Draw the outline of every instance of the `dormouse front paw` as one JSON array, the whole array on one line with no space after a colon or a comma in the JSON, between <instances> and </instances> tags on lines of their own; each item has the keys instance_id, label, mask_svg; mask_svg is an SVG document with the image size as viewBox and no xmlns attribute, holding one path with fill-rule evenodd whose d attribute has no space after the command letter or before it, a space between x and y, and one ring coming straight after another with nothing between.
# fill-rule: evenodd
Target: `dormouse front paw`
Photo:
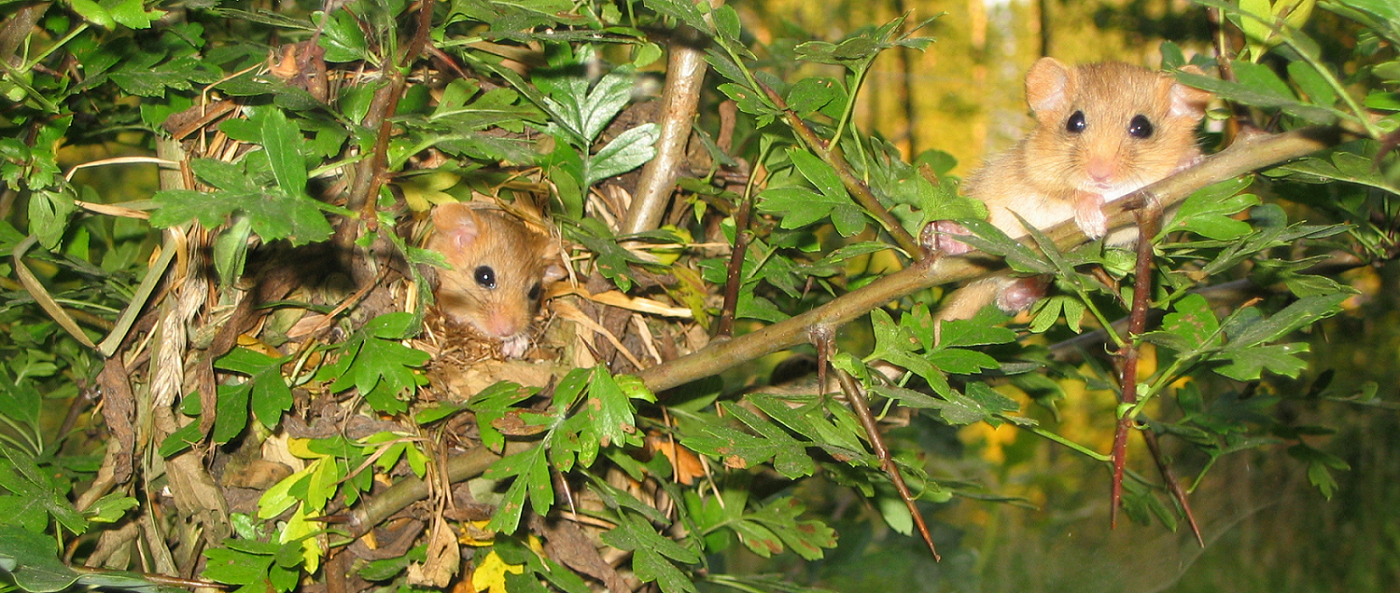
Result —
<instances>
[{"instance_id":1,"label":"dormouse front paw","mask_svg":"<svg viewBox=\"0 0 1400 593\"><path fill-rule=\"evenodd\" d=\"M949 220L938 220L927 224L921 234L920 241L925 249L937 254L954 256L964 254L974 250L971 246L954 238L953 235L971 235L969 231L961 225Z\"/></svg>"},{"instance_id":2,"label":"dormouse front paw","mask_svg":"<svg viewBox=\"0 0 1400 593\"><path fill-rule=\"evenodd\" d=\"M1074 219L1079 229L1090 239L1099 239L1107 233L1107 216L1103 213L1104 200L1101 194L1082 191L1077 191L1074 200Z\"/></svg>"}]
</instances>

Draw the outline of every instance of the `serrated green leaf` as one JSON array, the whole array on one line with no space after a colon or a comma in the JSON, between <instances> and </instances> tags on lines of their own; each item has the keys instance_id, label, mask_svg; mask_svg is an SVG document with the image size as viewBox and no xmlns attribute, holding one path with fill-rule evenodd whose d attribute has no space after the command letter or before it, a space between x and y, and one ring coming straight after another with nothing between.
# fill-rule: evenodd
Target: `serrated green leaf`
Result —
<instances>
[{"instance_id":1,"label":"serrated green leaf","mask_svg":"<svg viewBox=\"0 0 1400 593\"><path fill-rule=\"evenodd\" d=\"M1189 294L1176 302L1173 306L1173 312L1166 315L1162 327L1163 331L1174 335L1192 348L1209 348L1219 344L1223 338L1218 335L1219 323L1205 298L1198 294Z\"/></svg>"},{"instance_id":2,"label":"serrated green leaf","mask_svg":"<svg viewBox=\"0 0 1400 593\"><path fill-rule=\"evenodd\" d=\"M1234 349L1214 356L1211 360L1228 361L1227 365L1214 369L1219 374L1240 381L1251 381L1259 379L1263 370L1268 370L1276 374L1296 379L1301 371L1307 368L1307 363L1296 356L1297 353L1309 352L1309 347L1305 342L1273 345L1258 345L1247 348Z\"/></svg>"},{"instance_id":3,"label":"serrated green leaf","mask_svg":"<svg viewBox=\"0 0 1400 593\"><path fill-rule=\"evenodd\" d=\"M1348 294L1334 294L1302 298L1286 307L1267 319L1245 325L1243 330L1232 336L1229 346L1231 349L1252 347L1261 344L1275 341L1296 330L1317 321L1331 316L1341 311L1340 304L1351 296Z\"/></svg>"},{"instance_id":4,"label":"serrated green leaf","mask_svg":"<svg viewBox=\"0 0 1400 593\"><path fill-rule=\"evenodd\" d=\"M585 185L591 185L597 182L632 170L651 160L656 154L655 143L659 137L660 129L656 124L649 123L626 130L615 138L585 162Z\"/></svg>"},{"instance_id":5,"label":"serrated green leaf","mask_svg":"<svg viewBox=\"0 0 1400 593\"><path fill-rule=\"evenodd\" d=\"M307 169L299 149L305 140L296 125L287 120L286 116L281 109L270 108L263 113L260 129L261 140L275 178L283 193L294 198L305 197L307 178Z\"/></svg>"}]
</instances>

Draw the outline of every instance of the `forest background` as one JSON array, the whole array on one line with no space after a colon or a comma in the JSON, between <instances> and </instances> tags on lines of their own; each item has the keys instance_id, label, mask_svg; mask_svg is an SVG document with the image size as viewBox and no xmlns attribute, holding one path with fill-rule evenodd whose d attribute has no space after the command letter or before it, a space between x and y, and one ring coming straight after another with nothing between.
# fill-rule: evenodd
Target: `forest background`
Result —
<instances>
[{"instance_id":1,"label":"forest background","mask_svg":"<svg viewBox=\"0 0 1400 593\"><path fill-rule=\"evenodd\" d=\"M435 7L432 43L450 55L409 61L404 105L382 130L365 124L385 102L348 81L393 63L423 25L410 3L359 3L319 33L311 3L5 3L6 135L4 214L6 362L1 506L10 520L0 546L8 587L37 592L89 584L140 589L171 584L130 573L78 573L54 560L278 591L495 585L509 591L608 584L552 547L531 560L530 544L567 537L520 516L525 499L541 514L539 488L553 489L554 516L573 514L630 588L877 591L1019 591L1381 591L1400 580L1400 479L1394 393L1400 305L1393 251L1395 160L1375 143L1352 142L1339 152L1380 164L1347 170L1335 155L1281 172L1314 184L1261 182L1249 191L1315 227L1222 272L1220 284L1271 269L1296 274L1243 296L1212 295L1221 320L1247 302L1274 313L1305 299L1338 296L1332 308L1303 312L1295 345L1251 373L1193 377L1204 396L1181 386L1146 411L1162 420L1166 457L1189 485L1202 545L1135 434L1129 443L1129 518L1110 531L1109 464L1007 418L1027 418L1084 450L1107 454L1119 424L1110 361L1051 365L1034 350L1070 337L1062 322L1025 350L990 347L997 360L1042 361L1049 384L994 365L974 369L1015 406L981 398L974 420L948 411L970 385L921 401L915 393L880 391L884 429L943 559L934 563L844 403L791 399L832 423L825 433L764 405L722 408L768 378L787 352L757 357L659 407L636 381L564 373L617 355L577 352L583 330L543 337L558 371L542 395L488 389L387 345L450 352L451 341L414 335L422 308L415 282L386 287L378 320L335 308L365 295L319 284L269 300L337 326L322 342L287 339L295 321L265 323L218 351L235 304L284 247L334 241L294 206L281 227L241 207L180 205L249 180L260 194L322 201L309 217L356 220L341 195L374 178L384 229L422 216L412 199L544 196L585 276L645 300L597 305L555 298L605 323L604 305L641 313L672 351L647 351L649 335L620 334L621 347L665 359L703 346L725 308L723 262L743 200L747 166L763 162L772 188L823 186L790 150L817 153L777 109L740 102L740 124L722 122L723 100L744 97L735 68L707 75L696 125L711 148L677 202L696 219L629 245L613 227L571 226L640 182L625 174L651 155L622 146L605 162L606 147L648 119L644 115L565 141L562 97L586 100L608 70L631 62L624 100L656 96L680 21L754 51L725 46L753 87L813 79L860 92L845 108L840 94L802 112L820 136L844 129L848 157L864 178L921 174L879 160L929 164L933 184L970 173L984 156L1010 146L1030 124L1020 91L1025 70L1041 54L1074 63L1110 59L1154 66L1213 55L1222 44L1283 74L1270 103L1243 86L1215 89L1270 133L1321 123L1376 141L1393 127L1397 16L1384 2L1331 2L1299 20L1313 45L1252 40L1242 12L1280 10L1291 2L1208 2L1236 22L1215 27L1205 5L1173 0L973 2L742 2L701 21L670 3L451 3ZM896 243L866 207L860 233L846 233L839 212L811 217L804 240L759 201L754 235L776 247L767 256L821 279L815 288L748 267L743 295L767 295L783 313L739 307L738 335L910 267L912 256L870 246ZM498 441L594 439L605 451L553 442L544 478L512 466L435 490L395 518L418 527L397 557L354 556L340 522L392 484L452 474L445 459L489 444L494 427ZM133 411L139 438L113 434L108 356L127 365L137 403L158 410L161 363L183 370L165 407L178 431ZM327 401L380 423L367 435L286 440L281 414L313 421ZM719 426L765 437L796 436L812 470L716 444ZM702 480L659 486L680 451L642 440L665 433L711 460ZM206 475L226 500L217 512L184 507L176 479L185 470ZM1294 68L1305 56L1331 70L1365 106L1365 116ZM880 314L841 329L839 347L865 357L880 339ZM172 252L172 235L215 260L206 266L177 264L161 283L142 283ZM1199 261L1260 236L1278 214L1256 209L1253 233L1190 246ZM696 272L699 296L652 279L657 257ZM444 80L477 80L456 99L495 119L451 120ZM530 129L558 139L529 158L484 138L515 138ZM877 40L853 58L796 49L804 41ZM942 293L930 290L889 305L886 320L903 324ZM202 274L210 300L172 318L182 289ZM133 440L134 474L112 477L113 442ZM1311 277L1312 257L1341 252L1362 255ZM364 381L371 346L399 366ZM251 476L277 442L287 455L271 476ZM230 108L218 118L168 121L206 103ZM139 158L157 156L185 165L173 181ZM306 53L306 39L323 39L330 76ZM586 485L600 508L578 511L569 489ZM1171 368L1169 355L1145 347L1146 373ZM113 335L130 303L148 324ZM1218 148L1229 109L1220 105L1206 142ZM1163 270L1201 265L1164 247ZM1185 290L1163 297L1159 309L1185 314ZM1248 411L1198 423L1220 401ZM426 172L445 162L459 184L442 185ZM215 394L198 392L202 366L219 378ZM191 344L161 345L172 319ZM393 172L353 174L340 186L336 176L367 163ZM522 578L499 573L501 561L527 567ZM845 237L861 250L828 259ZM650 487L617 488L619 471ZM783 514L790 496L806 507L799 517ZM705 506L719 491L738 508ZM478 395L468 404L444 395L459 389ZM607 421L579 411L599 400ZM469 137L433 126L467 126ZM502 428L501 417L535 428Z\"/></svg>"}]
</instances>

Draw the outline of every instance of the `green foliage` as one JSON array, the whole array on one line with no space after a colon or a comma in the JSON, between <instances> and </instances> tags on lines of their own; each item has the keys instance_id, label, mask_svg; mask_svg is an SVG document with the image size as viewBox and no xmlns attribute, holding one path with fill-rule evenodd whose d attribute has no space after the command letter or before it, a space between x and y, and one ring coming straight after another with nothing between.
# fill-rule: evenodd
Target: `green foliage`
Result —
<instances>
[{"instance_id":1,"label":"green foliage","mask_svg":"<svg viewBox=\"0 0 1400 593\"><path fill-rule=\"evenodd\" d=\"M409 335L415 317L405 313L394 313L374 319L339 347L340 353L336 363L323 367L316 379L331 382L329 388L335 391L342 391L354 386L374 410L390 414L401 413L407 410L407 400L414 388L426 384L425 378L414 370L427 362L429 357L426 353L402 345L399 341Z\"/></svg>"}]
</instances>

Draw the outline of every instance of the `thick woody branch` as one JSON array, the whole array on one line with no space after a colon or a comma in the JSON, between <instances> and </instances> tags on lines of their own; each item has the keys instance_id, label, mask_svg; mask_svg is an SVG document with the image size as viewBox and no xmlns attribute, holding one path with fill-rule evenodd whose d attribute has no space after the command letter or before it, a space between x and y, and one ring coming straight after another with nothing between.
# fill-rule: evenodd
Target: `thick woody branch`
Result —
<instances>
[{"instance_id":1,"label":"thick woody branch","mask_svg":"<svg viewBox=\"0 0 1400 593\"><path fill-rule=\"evenodd\" d=\"M701 48L704 39L694 28L683 26L677 30L671 42L666 81L662 96L662 110L660 118L660 135L656 143L656 156L644 166L631 204L620 232L624 234L634 234L656 229L662 220L680 172L685 165L687 144L690 137L703 81L707 68Z\"/></svg>"}]
</instances>

